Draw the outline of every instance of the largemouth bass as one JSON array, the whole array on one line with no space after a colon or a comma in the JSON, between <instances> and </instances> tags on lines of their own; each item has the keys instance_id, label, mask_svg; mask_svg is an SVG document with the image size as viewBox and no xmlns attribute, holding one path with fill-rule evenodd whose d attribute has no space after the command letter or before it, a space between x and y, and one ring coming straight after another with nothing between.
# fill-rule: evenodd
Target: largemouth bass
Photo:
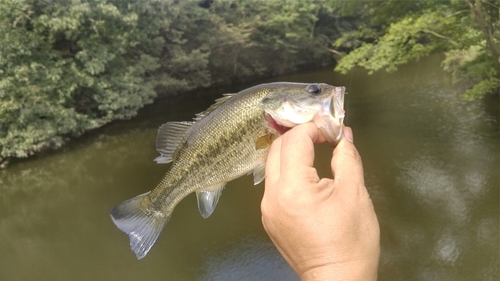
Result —
<instances>
[{"instance_id":1,"label":"largemouth bass","mask_svg":"<svg viewBox=\"0 0 500 281\"><path fill-rule=\"evenodd\" d=\"M169 122L159 128L156 143L160 156L154 160L159 163L173 162L170 169L154 190L125 201L111 210L111 217L116 226L129 236L131 249L139 259L143 258L149 251L166 225L176 205L190 193L196 192L199 210L204 219L211 215L227 182L247 174L253 173L254 185L265 179L265 163L272 141L295 125L313 121L332 145L341 138L344 114L343 105L345 88L332 86L325 84L311 84L282 82L258 85L235 94L227 94L205 111L197 115L193 121Z\"/></svg>"}]
</instances>

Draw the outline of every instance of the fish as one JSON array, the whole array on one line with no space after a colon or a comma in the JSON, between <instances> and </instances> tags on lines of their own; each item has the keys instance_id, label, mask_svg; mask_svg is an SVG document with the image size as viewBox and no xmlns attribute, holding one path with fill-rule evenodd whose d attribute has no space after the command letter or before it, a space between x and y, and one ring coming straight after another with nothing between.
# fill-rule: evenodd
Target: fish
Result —
<instances>
[{"instance_id":1,"label":"fish","mask_svg":"<svg viewBox=\"0 0 500 281\"><path fill-rule=\"evenodd\" d=\"M173 162L171 167L153 190L125 201L113 208L110 212L111 219L118 228L129 236L130 246L138 259L144 258L150 250L167 224L176 205L190 193L196 192L198 208L202 217L207 219L213 212L227 182L248 174L252 174L255 186L265 179L265 166L271 143L277 138L293 127L310 121L314 122L330 144L334 145L340 140L345 112L343 108L345 88L321 83L304 83L277 82L254 86L234 94L225 94L206 110L196 115L192 121L172 121L159 126L155 147L160 154L154 161L161 164Z\"/></svg>"}]
</instances>

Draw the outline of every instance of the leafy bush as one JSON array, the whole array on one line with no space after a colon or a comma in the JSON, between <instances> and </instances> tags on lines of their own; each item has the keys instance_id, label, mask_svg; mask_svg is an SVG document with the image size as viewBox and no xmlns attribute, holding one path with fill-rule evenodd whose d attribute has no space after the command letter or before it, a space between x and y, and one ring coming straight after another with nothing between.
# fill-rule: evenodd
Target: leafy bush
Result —
<instances>
[{"instance_id":1,"label":"leafy bush","mask_svg":"<svg viewBox=\"0 0 500 281\"><path fill-rule=\"evenodd\" d=\"M184 31L195 25L197 20L190 19L190 13L205 11L190 1L178 3L167 1L130 1L120 0L110 1L104 0L72 1L0 0L0 96L0 157L23 157L43 147L62 145L65 136L73 135L102 125L116 119L130 118L144 105L152 102L156 95L155 87L161 87L173 93L208 85L207 59L208 53L200 46L187 45L184 38Z\"/></svg>"}]
</instances>

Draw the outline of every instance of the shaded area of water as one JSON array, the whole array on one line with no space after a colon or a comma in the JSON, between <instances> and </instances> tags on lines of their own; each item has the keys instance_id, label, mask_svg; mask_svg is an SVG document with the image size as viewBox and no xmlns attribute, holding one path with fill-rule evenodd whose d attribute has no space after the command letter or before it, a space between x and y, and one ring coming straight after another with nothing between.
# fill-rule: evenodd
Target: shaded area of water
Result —
<instances>
[{"instance_id":1,"label":"shaded area of water","mask_svg":"<svg viewBox=\"0 0 500 281\"><path fill-rule=\"evenodd\" d=\"M157 165L152 161L157 155L154 146L156 129L161 123L171 120L188 120L211 104L221 93L240 90L250 85L241 85L233 88L163 99L141 111L138 117L130 121L118 122L87 135L58 151L43 154L26 161L19 161L0 172L0 281L27 280L298 280L274 248L261 226L259 207L264 185L253 186L252 177L243 177L228 184L214 213L206 220L198 214L195 196L189 196L178 205L166 229L145 260L137 261L128 246L128 238L113 225L107 213L112 207L122 201L149 190L157 184L169 165ZM347 124L354 128L355 142L363 158L367 184L381 224L382 246L379 280L499 280L499 229L500 111L498 98L489 98L484 102L467 103L459 101L447 75L440 70L437 56L404 67L394 74L380 73L370 76L360 69L343 76L333 73L330 69L271 79L277 81L322 82L346 86L349 93L346 97ZM330 175L328 166L331 148L322 145L317 147L317 164L320 175Z\"/></svg>"}]
</instances>

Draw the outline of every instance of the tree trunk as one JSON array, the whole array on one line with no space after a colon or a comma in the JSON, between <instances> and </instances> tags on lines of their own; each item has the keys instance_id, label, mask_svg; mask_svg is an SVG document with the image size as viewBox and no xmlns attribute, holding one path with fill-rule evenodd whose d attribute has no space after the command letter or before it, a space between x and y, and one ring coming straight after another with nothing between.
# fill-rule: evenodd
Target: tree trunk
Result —
<instances>
[{"instance_id":1,"label":"tree trunk","mask_svg":"<svg viewBox=\"0 0 500 281\"><path fill-rule=\"evenodd\" d=\"M469 6L480 29L486 37L487 45L488 47L493 53L496 57L499 64L500 64L500 46L496 44L493 34L492 26L486 21L485 14L482 3L482 0L476 0L474 5L468 0L464 0Z\"/></svg>"}]
</instances>

